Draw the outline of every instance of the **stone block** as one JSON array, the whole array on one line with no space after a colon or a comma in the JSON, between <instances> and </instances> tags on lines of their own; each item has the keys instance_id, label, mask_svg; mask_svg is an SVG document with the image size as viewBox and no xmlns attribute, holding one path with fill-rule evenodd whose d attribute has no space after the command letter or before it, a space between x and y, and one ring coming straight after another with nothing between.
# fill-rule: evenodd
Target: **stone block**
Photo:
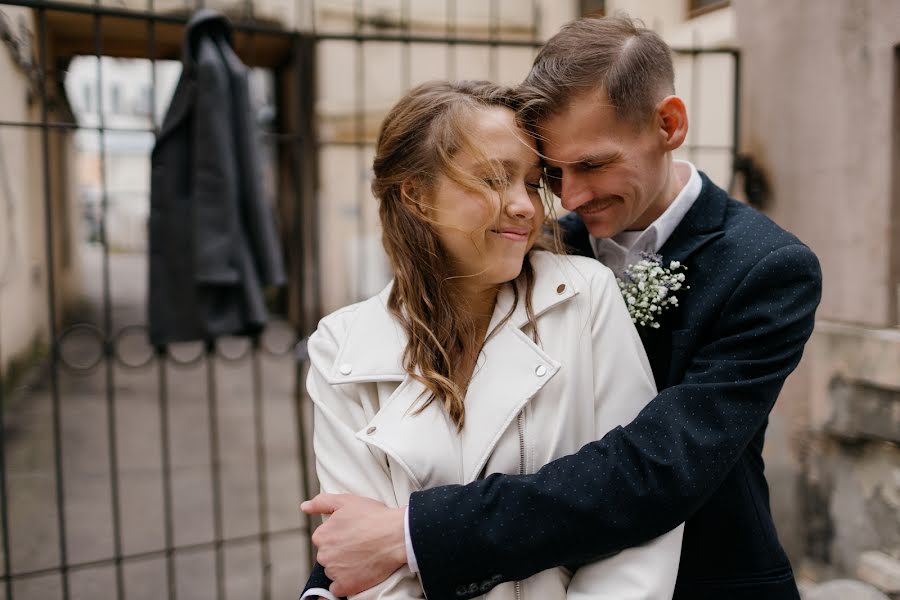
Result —
<instances>
[{"instance_id":1,"label":"stone block","mask_svg":"<svg viewBox=\"0 0 900 600\"><path fill-rule=\"evenodd\" d=\"M845 579L837 579L806 588L804 595L802 600L890 600L890 598L875 588L860 581Z\"/></svg>"},{"instance_id":2,"label":"stone block","mask_svg":"<svg viewBox=\"0 0 900 600\"><path fill-rule=\"evenodd\" d=\"M861 382L850 382L837 377L831 383L829 391L832 407L831 418L825 427L828 431L843 438L856 439L860 438L887 441L896 443L900 442L900 392Z\"/></svg>"},{"instance_id":3,"label":"stone block","mask_svg":"<svg viewBox=\"0 0 900 600\"><path fill-rule=\"evenodd\" d=\"M860 579L874 586L887 594L900 594L900 560L881 552L875 551L864 552L860 557L857 574Z\"/></svg>"}]
</instances>

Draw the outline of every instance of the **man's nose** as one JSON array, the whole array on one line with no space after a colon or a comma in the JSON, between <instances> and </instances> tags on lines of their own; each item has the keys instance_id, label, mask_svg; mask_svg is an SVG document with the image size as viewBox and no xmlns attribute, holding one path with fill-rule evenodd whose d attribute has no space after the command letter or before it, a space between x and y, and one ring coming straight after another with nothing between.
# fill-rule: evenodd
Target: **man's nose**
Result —
<instances>
[{"instance_id":1,"label":"man's nose","mask_svg":"<svg viewBox=\"0 0 900 600\"><path fill-rule=\"evenodd\" d=\"M590 200L591 196L590 190L581 184L576 178L571 175L567 175L561 179L560 190L560 198L562 207L568 211L574 210L581 205Z\"/></svg>"}]
</instances>

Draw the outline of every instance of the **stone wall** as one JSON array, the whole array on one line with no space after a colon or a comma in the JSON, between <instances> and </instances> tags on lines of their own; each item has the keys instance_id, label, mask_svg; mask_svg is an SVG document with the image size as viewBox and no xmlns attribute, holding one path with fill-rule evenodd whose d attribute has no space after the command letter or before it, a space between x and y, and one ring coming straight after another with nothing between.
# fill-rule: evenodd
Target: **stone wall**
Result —
<instances>
[{"instance_id":1,"label":"stone wall","mask_svg":"<svg viewBox=\"0 0 900 600\"><path fill-rule=\"evenodd\" d=\"M822 262L824 289L816 327L799 370L789 379L773 413L767 441L766 459L778 529L798 571L814 580L841 576L862 579L888 594L900 594L900 315L897 309L900 251L897 221L900 210L899 71L900 11L892 0L822 1L734 0L737 36L744 63L743 112L744 149L763 165L773 192L768 214L811 246Z\"/></svg>"}]
</instances>

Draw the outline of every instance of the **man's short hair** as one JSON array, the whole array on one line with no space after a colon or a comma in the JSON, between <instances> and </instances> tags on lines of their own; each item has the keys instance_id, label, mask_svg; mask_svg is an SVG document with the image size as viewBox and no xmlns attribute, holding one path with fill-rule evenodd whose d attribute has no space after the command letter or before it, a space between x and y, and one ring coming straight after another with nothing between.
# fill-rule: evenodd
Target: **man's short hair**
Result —
<instances>
[{"instance_id":1,"label":"man's short hair","mask_svg":"<svg viewBox=\"0 0 900 600\"><path fill-rule=\"evenodd\" d=\"M566 25L543 46L521 88L523 104L520 110L520 120L533 131L539 121L556 115L565 110L572 99L582 96L586 92L602 92L614 107L618 117L640 128L648 123L657 104L664 97L674 93L674 72L670 48L659 35L627 16L620 14L606 17L580 19Z\"/></svg>"}]
</instances>

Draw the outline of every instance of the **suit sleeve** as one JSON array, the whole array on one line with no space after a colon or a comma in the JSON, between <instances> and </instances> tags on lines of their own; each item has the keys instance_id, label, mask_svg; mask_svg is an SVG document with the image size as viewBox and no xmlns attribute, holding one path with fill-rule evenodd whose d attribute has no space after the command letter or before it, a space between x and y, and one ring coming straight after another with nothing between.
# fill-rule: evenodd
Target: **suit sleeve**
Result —
<instances>
[{"instance_id":1,"label":"suit sleeve","mask_svg":"<svg viewBox=\"0 0 900 600\"><path fill-rule=\"evenodd\" d=\"M354 384L330 385L323 375L332 368L337 354L337 345L335 337L328 327L320 324L319 330L311 336L309 343L310 367L306 386L314 406L314 423L313 438L317 472L322 493L346 493L376 499L392 507L398 506L388 462L373 452L370 446L356 437L356 432L366 426L367 420L358 394L363 392ZM425 597L417 576L404 566L379 585L351 598L355 600L412 600Z\"/></svg>"},{"instance_id":2,"label":"suit sleeve","mask_svg":"<svg viewBox=\"0 0 900 600\"><path fill-rule=\"evenodd\" d=\"M595 435L599 437L616 427L626 425L655 397L657 393L647 356L611 272L604 268L593 280L591 329L594 369ZM576 571L568 586L567 600L660 600L672 597L678 569L684 527L682 523L665 534L646 543L583 566Z\"/></svg>"},{"instance_id":3,"label":"suit sleeve","mask_svg":"<svg viewBox=\"0 0 900 600\"><path fill-rule=\"evenodd\" d=\"M494 475L466 486L446 486L415 493L410 498L409 517L413 546L429 600L468 598L461 587L470 581L523 579L545 569L563 564L578 564L649 541L686 521L707 499L727 475L756 432L764 424L786 378L799 362L804 344L812 332L815 311L821 295L821 275L817 259L807 247L797 244L777 248L752 267L727 299L712 332L691 359L682 382L659 393L629 425L616 427L599 440L586 445L574 454L549 463L535 474L522 476ZM504 518L515 504L528 504L530 517L511 521ZM575 483L591 491L576 495L570 492ZM555 523L555 527L538 527L539 522Z\"/></svg>"}]
</instances>

